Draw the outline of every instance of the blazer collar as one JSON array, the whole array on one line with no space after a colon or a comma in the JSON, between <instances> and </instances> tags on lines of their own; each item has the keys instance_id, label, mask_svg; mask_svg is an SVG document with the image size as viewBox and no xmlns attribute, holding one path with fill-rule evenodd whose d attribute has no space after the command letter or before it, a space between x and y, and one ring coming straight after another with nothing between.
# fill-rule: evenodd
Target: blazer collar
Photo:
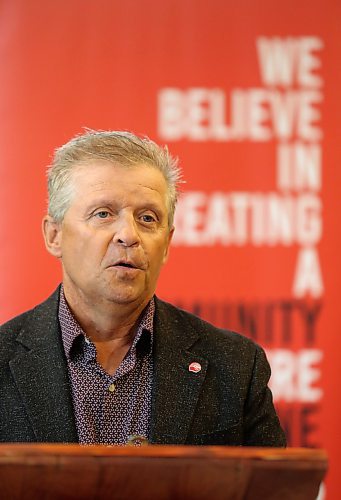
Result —
<instances>
[{"instance_id":1,"label":"blazer collar","mask_svg":"<svg viewBox=\"0 0 341 500\"><path fill-rule=\"evenodd\" d=\"M154 348L154 373L152 403L152 417L150 442L164 444L168 443L175 444L181 444L185 443L201 390L205 378L208 365L208 361L203 357L193 353L191 349L198 340L198 333L191 325L188 319L183 318L177 309L159 300L156 300ZM189 370L190 365L194 362L198 363L199 371L195 372Z\"/></svg>"},{"instance_id":2,"label":"blazer collar","mask_svg":"<svg viewBox=\"0 0 341 500\"><path fill-rule=\"evenodd\" d=\"M65 357L61 340L57 313L58 309L59 287L49 299L32 310L28 320L17 337L17 341L20 345L16 355L10 362L10 368L21 398L24 404L37 440L43 442L49 441L54 442L77 442L77 435L73 413L72 401Z\"/></svg>"}]
</instances>

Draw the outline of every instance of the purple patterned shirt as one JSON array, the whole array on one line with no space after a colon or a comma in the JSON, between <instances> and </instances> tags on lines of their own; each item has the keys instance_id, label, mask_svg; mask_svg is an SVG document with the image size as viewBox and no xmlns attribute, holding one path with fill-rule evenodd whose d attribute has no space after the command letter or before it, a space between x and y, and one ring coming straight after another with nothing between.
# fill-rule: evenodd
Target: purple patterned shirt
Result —
<instances>
[{"instance_id":1,"label":"purple patterned shirt","mask_svg":"<svg viewBox=\"0 0 341 500\"><path fill-rule=\"evenodd\" d=\"M67 360L68 369L71 385L76 424L79 442L83 444L125 444L131 435L143 436L148 439L150 427L151 399L153 367L152 358L153 323L155 306L153 298L146 309L138 326L137 332L132 345L127 354L113 375L109 375L96 360L96 347L91 341L87 339L82 329L72 314L64 297L63 288L61 288L59 308L59 320L61 328L63 345Z\"/></svg>"}]
</instances>

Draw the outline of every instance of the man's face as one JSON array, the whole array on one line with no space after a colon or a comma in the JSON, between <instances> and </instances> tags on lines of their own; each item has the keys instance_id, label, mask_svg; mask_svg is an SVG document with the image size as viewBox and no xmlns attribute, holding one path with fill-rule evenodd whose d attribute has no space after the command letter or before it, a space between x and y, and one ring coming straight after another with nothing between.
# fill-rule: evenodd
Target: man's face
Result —
<instances>
[{"instance_id":1,"label":"man's face","mask_svg":"<svg viewBox=\"0 0 341 500\"><path fill-rule=\"evenodd\" d=\"M97 161L90 164L76 167L73 176L74 193L71 203L59 228L56 239L58 250L53 253L62 259L65 292L77 299L94 304L101 302L110 302L122 304L134 303L138 307L147 303L154 293L161 268L167 258L169 245L172 234L168 226L167 185L162 173L153 167L142 165L123 167L104 162Z\"/></svg>"}]
</instances>

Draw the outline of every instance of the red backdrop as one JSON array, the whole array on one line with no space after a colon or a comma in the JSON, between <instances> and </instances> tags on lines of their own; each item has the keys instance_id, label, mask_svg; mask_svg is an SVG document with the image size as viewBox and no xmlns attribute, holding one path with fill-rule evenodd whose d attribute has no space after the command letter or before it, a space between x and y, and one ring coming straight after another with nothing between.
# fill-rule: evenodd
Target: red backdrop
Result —
<instances>
[{"instance_id":1,"label":"red backdrop","mask_svg":"<svg viewBox=\"0 0 341 500\"><path fill-rule=\"evenodd\" d=\"M340 410L338 352L341 346L338 307L340 238L339 234L340 136L340 2L329 0L292 1L174 0L157 1L73 0L55 2L15 0L0 1L0 112L0 208L1 247L0 318L2 322L43 300L61 279L57 263L44 251L39 224L45 210L45 170L53 150L85 127L104 129L128 129L168 144L171 151L180 157L186 181L177 216L174 246L158 287L158 295L225 327L239 330L265 346L274 372L271 382L277 406L291 446L324 446L330 455L330 472L320 498L337 498L337 467L341 466L339 428Z\"/></svg>"}]
</instances>

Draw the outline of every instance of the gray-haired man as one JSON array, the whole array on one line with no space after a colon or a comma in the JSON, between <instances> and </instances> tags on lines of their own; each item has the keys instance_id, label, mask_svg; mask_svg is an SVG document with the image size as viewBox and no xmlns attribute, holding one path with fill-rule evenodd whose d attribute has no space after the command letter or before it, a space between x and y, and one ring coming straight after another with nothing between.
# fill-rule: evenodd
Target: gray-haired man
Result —
<instances>
[{"instance_id":1,"label":"gray-haired man","mask_svg":"<svg viewBox=\"0 0 341 500\"><path fill-rule=\"evenodd\" d=\"M42 223L47 250L62 262L63 283L47 301L2 326L0 338L0 441L36 441L123 444L133 435L139 435L153 443L270 446L284 446L285 439L273 406L271 394L267 386L270 370L262 349L247 339L235 333L220 330L198 318L161 301L154 296L160 270L167 259L172 236L179 172L176 162L167 151L151 141L126 132L89 132L75 138L57 150L48 174L49 210Z\"/></svg>"}]
</instances>

